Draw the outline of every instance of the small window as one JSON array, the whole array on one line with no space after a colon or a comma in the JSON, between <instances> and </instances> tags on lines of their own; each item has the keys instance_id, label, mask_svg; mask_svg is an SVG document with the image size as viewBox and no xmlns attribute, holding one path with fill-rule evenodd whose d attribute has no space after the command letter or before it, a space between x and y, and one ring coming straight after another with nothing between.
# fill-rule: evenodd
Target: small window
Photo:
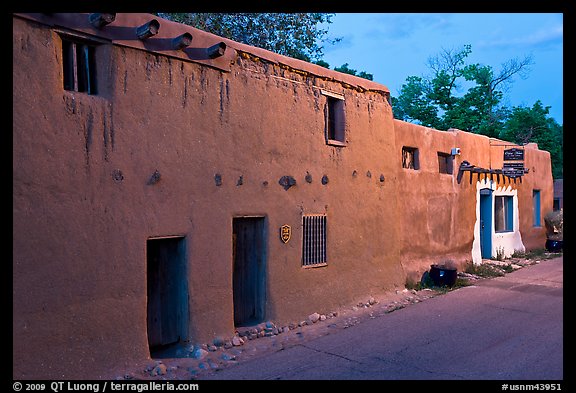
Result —
<instances>
[{"instance_id":1,"label":"small window","mask_svg":"<svg viewBox=\"0 0 576 393\"><path fill-rule=\"evenodd\" d=\"M439 173L448 174L452 175L453 173L453 159L452 155L446 153L438 152L438 157Z\"/></svg>"},{"instance_id":2,"label":"small window","mask_svg":"<svg viewBox=\"0 0 576 393\"><path fill-rule=\"evenodd\" d=\"M409 147L402 147L402 168L410 169L419 170L419 154L417 148Z\"/></svg>"},{"instance_id":3,"label":"small window","mask_svg":"<svg viewBox=\"0 0 576 393\"><path fill-rule=\"evenodd\" d=\"M302 266L321 266L327 264L326 245L326 217L325 213L320 215L303 215L303 236L302 259Z\"/></svg>"},{"instance_id":4,"label":"small window","mask_svg":"<svg viewBox=\"0 0 576 393\"><path fill-rule=\"evenodd\" d=\"M325 117L325 127L326 143L330 145L339 146L346 146L346 135L344 97L338 94L322 90L322 94L326 96Z\"/></svg>"},{"instance_id":5,"label":"small window","mask_svg":"<svg viewBox=\"0 0 576 393\"><path fill-rule=\"evenodd\" d=\"M498 232L509 232L513 231L513 196L496 196L494 203L494 209L495 231Z\"/></svg>"},{"instance_id":6,"label":"small window","mask_svg":"<svg viewBox=\"0 0 576 393\"><path fill-rule=\"evenodd\" d=\"M82 92L93 95L97 93L96 88L95 57L94 59L95 46L83 41L62 38L63 60L64 90Z\"/></svg>"},{"instance_id":7,"label":"small window","mask_svg":"<svg viewBox=\"0 0 576 393\"><path fill-rule=\"evenodd\" d=\"M554 198L553 203L553 211L557 211L560 210L560 198Z\"/></svg>"},{"instance_id":8,"label":"small window","mask_svg":"<svg viewBox=\"0 0 576 393\"><path fill-rule=\"evenodd\" d=\"M540 194L540 190L533 190L533 204L534 214L533 218L534 218L533 226L536 227L540 227L541 225L541 211Z\"/></svg>"}]
</instances>

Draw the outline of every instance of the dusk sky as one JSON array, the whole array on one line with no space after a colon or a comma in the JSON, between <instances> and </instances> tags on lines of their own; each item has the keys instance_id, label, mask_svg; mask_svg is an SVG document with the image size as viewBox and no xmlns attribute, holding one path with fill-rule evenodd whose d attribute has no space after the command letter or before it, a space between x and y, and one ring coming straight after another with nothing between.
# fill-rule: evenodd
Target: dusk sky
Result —
<instances>
[{"instance_id":1,"label":"dusk sky","mask_svg":"<svg viewBox=\"0 0 576 393\"><path fill-rule=\"evenodd\" d=\"M502 63L513 58L523 58L530 54L534 62L525 80L516 76L504 96L506 106L531 106L540 99L544 106L551 106L550 114L559 124L563 124L563 13L397 13L338 13L332 19L329 29L329 37L343 37L342 41L334 45L325 45L324 60L330 64L330 69L348 62L349 68L373 74L374 80L387 86L393 96L397 96L400 88L408 76L422 76L430 72L426 64L429 57L439 54L442 49L459 49L470 43L472 52L467 59L467 64L478 63L491 66L497 74Z\"/></svg>"}]
</instances>

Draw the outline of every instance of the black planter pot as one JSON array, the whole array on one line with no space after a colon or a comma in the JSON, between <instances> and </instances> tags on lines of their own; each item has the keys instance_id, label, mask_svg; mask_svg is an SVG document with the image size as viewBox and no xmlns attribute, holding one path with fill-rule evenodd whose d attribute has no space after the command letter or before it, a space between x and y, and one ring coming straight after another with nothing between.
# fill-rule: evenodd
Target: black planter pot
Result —
<instances>
[{"instance_id":1,"label":"black planter pot","mask_svg":"<svg viewBox=\"0 0 576 393\"><path fill-rule=\"evenodd\" d=\"M545 245L546 250L550 252L558 252L562 251L563 245L563 240L555 240L547 239Z\"/></svg>"},{"instance_id":2,"label":"black planter pot","mask_svg":"<svg viewBox=\"0 0 576 393\"><path fill-rule=\"evenodd\" d=\"M433 281L436 286L446 286L451 287L455 284L457 277L457 268L448 268L444 266L435 264L431 266L430 272L429 274Z\"/></svg>"}]
</instances>

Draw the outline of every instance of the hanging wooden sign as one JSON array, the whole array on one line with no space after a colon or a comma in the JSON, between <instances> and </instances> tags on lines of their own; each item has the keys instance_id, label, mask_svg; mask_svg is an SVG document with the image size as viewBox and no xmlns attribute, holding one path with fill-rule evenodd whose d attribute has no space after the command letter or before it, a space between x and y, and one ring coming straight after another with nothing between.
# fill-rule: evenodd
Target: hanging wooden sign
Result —
<instances>
[{"instance_id":1,"label":"hanging wooden sign","mask_svg":"<svg viewBox=\"0 0 576 393\"><path fill-rule=\"evenodd\" d=\"M280 227L280 238L282 242L286 244L290 240L291 236L291 227L288 225L284 225Z\"/></svg>"},{"instance_id":2,"label":"hanging wooden sign","mask_svg":"<svg viewBox=\"0 0 576 393\"><path fill-rule=\"evenodd\" d=\"M503 163L503 167L504 169L508 168L520 170L524 171L524 163L522 162L505 162Z\"/></svg>"},{"instance_id":3,"label":"hanging wooden sign","mask_svg":"<svg viewBox=\"0 0 576 393\"><path fill-rule=\"evenodd\" d=\"M510 148L512 149L508 149L504 150L504 161L523 161L524 159L524 151L523 149L515 148Z\"/></svg>"}]
</instances>

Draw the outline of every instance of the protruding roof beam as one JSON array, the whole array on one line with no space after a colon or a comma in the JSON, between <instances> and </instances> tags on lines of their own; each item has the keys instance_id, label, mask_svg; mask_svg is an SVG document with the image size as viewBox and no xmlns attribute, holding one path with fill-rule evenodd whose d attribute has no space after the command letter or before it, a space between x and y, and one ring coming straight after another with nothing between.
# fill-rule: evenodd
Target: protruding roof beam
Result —
<instances>
[{"instance_id":1,"label":"protruding roof beam","mask_svg":"<svg viewBox=\"0 0 576 393\"><path fill-rule=\"evenodd\" d=\"M89 14L89 20L90 24L97 28L100 28L114 22L114 21L116 17L116 13L93 13Z\"/></svg>"},{"instance_id":2,"label":"protruding roof beam","mask_svg":"<svg viewBox=\"0 0 576 393\"><path fill-rule=\"evenodd\" d=\"M153 19L143 25L139 26L136 30L137 35L140 40L144 40L149 38L157 34L158 34L159 28L160 28L160 24L157 19Z\"/></svg>"},{"instance_id":3,"label":"protruding roof beam","mask_svg":"<svg viewBox=\"0 0 576 393\"><path fill-rule=\"evenodd\" d=\"M181 50L187 47L191 44L193 38L191 34L187 32L186 32L181 35L177 37L172 40L172 47L177 50Z\"/></svg>"},{"instance_id":4,"label":"protruding roof beam","mask_svg":"<svg viewBox=\"0 0 576 393\"><path fill-rule=\"evenodd\" d=\"M207 54L210 59L213 59L218 57L223 56L226 50L226 45L224 42L220 42L208 48L207 49Z\"/></svg>"}]
</instances>

